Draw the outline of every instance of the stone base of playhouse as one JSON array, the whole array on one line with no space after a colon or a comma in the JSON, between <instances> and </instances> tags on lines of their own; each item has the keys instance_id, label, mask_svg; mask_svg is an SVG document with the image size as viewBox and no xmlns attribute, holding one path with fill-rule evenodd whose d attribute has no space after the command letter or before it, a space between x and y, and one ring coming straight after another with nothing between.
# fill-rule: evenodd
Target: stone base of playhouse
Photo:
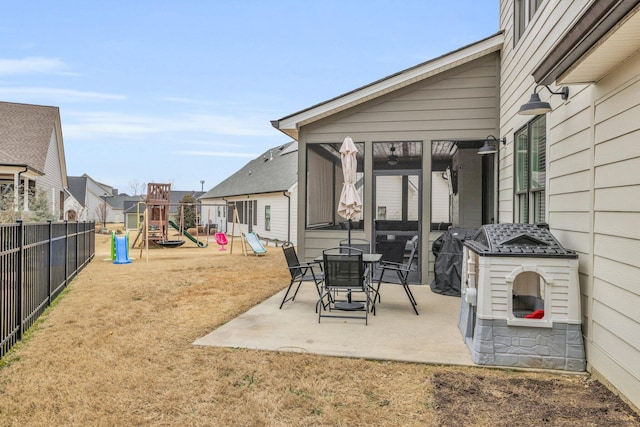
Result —
<instances>
[{"instance_id":1,"label":"stone base of playhouse","mask_svg":"<svg viewBox=\"0 0 640 427\"><path fill-rule=\"evenodd\" d=\"M555 323L552 328L545 328L514 326L508 326L506 320L495 320L477 319L475 327L473 340L468 343L474 363L484 365L505 366L562 370L573 371L584 371L586 366L582 333L580 325L571 324Z\"/></svg>"}]
</instances>

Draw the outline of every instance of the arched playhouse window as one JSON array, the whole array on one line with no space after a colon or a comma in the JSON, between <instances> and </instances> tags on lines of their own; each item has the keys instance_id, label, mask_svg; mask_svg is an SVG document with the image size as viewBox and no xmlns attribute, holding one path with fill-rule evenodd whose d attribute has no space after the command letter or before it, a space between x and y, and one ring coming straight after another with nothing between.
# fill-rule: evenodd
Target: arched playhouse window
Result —
<instances>
[{"instance_id":1,"label":"arched playhouse window","mask_svg":"<svg viewBox=\"0 0 640 427\"><path fill-rule=\"evenodd\" d=\"M506 278L507 288L507 309L508 317L507 324L513 326L553 327L550 314L548 310L551 305L545 302L551 298L551 291L550 287L553 283L553 279L540 270L535 266L521 266L515 270Z\"/></svg>"}]
</instances>

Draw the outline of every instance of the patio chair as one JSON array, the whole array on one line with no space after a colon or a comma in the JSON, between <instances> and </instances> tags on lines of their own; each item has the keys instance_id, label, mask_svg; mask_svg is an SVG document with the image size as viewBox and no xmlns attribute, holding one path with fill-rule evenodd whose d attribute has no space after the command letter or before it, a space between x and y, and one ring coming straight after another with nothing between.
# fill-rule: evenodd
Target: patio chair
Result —
<instances>
[{"instance_id":1,"label":"patio chair","mask_svg":"<svg viewBox=\"0 0 640 427\"><path fill-rule=\"evenodd\" d=\"M324 278L322 271L322 265L316 262L306 263L299 262L294 245L290 242L285 242L282 246L283 251L291 277L290 283L280 305L280 310L287 301L294 301L300 287L303 282L313 282L316 288L319 297L322 297L321 288ZM295 285L297 285L291 296L289 295ZM323 309L326 308L326 304L323 304Z\"/></svg>"},{"instance_id":2,"label":"patio chair","mask_svg":"<svg viewBox=\"0 0 640 427\"><path fill-rule=\"evenodd\" d=\"M369 240L356 238L349 239L344 239L339 242L339 246L342 248L342 252L345 252L346 248L355 248L360 250L363 254L367 254L371 253L371 244ZM373 266L365 263L365 276L369 277ZM370 286L370 291L374 292L370 279L368 282Z\"/></svg>"},{"instance_id":3,"label":"patio chair","mask_svg":"<svg viewBox=\"0 0 640 427\"><path fill-rule=\"evenodd\" d=\"M368 322L368 314L370 306L369 285L361 250L344 246L323 250L324 282L323 292L316 306L319 315L318 322L324 317L365 319L365 326ZM332 296L339 292L347 292L347 301L340 301ZM364 293L364 301L355 301L351 299L353 293ZM319 305L325 305L325 297L328 311L318 310ZM350 314L337 314L336 311L355 313L362 313L362 315Z\"/></svg>"},{"instance_id":4,"label":"patio chair","mask_svg":"<svg viewBox=\"0 0 640 427\"><path fill-rule=\"evenodd\" d=\"M339 242L339 246L346 248L346 247L355 248L361 250L363 254L371 253L371 245L369 241L365 239L351 239L349 242L349 239L344 239Z\"/></svg>"},{"instance_id":5,"label":"patio chair","mask_svg":"<svg viewBox=\"0 0 640 427\"><path fill-rule=\"evenodd\" d=\"M385 272L390 271L395 272L409 300L416 315L418 316L417 303L413 294L409 287L408 282L409 274L418 269L414 267L418 242L417 235L408 242L411 247L411 252L407 261L403 263L392 262L383 260L380 265L381 271L376 288L374 292L372 311L375 313L375 302L377 297L380 301L379 292L380 288Z\"/></svg>"}]
</instances>

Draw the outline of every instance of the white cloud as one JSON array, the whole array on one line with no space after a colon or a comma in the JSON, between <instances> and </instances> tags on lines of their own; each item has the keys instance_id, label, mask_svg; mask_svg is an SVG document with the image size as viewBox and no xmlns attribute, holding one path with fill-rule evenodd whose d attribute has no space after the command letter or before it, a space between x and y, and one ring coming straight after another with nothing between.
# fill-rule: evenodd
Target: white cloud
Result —
<instances>
[{"instance_id":1,"label":"white cloud","mask_svg":"<svg viewBox=\"0 0 640 427\"><path fill-rule=\"evenodd\" d=\"M54 73L61 72L66 68L66 64L62 61L56 58L31 57L20 59L4 59L0 58L0 75L23 74L46 73Z\"/></svg>"},{"instance_id":2,"label":"white cloud","mask_svg":"<svg viewBox=\"0 0 640 427\"><path fill-rule=\"evenodd\" d=\"M61 89L38 87L0 87L0 97L7 99L19 99L25 102L29 101L33 102L34 100L40 103L44 100L49 103L59 104L62 99L65 102L94 101L117 100L125 100L126 96L118 94L114 94L86 91L81 91L69 89Z\"/></svg>"},{"instance_id":3,"label":"white cloud","mask_svg":"<svg viewBox=\"0 0 640 427\"><path fill-rule=\"evenodd\" d=\"M188 156L194 156L201 157L199 156L216 157L244 158L253 158L257 157L257 154L247 153L230 152L208 151L200 151L182 150L173 152L176 154Z\"/></svg>"},{"instance_id":4,"label":"white cloud","mask_svg":"<svg viewBox=\"0 0 640 427\"><path fill-rule=\"evenodd\" d=\"M193 134L201 134L197 137L200 141L207 137L202 135L251 136L272 136L273 132L265 118L239 117L210 114L182 114L169 117L140 115L112 112L72 112L66 111L64 115L63 131L66 138L93 139L104 136L117 137L129 139L139 137L162 134L177 133L186 138L193 138Z\"/></svg>"}]
</instances>

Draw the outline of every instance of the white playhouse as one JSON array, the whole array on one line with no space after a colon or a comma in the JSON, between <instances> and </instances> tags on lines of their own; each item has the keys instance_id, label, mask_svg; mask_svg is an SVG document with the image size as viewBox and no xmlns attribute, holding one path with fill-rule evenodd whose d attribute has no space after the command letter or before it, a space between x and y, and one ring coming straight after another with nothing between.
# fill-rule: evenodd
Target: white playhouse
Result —
<instances>
[{"instance_id":1,"label":"white playhouse","mask_svg":"<svg viewBox=\"0 0 640 427\"><path fill-rule=\"evenodd\" d=\"M461 281L461 306L458 325L471 352L473 361L478 364L583 371L586 363L581 325L582 321L578 275L578 257L575 252L564 249L549 231L546 224L489 224L481 227L473 239L465 241L463 252L463 267Z\"/></svg>"}]
</instances>

